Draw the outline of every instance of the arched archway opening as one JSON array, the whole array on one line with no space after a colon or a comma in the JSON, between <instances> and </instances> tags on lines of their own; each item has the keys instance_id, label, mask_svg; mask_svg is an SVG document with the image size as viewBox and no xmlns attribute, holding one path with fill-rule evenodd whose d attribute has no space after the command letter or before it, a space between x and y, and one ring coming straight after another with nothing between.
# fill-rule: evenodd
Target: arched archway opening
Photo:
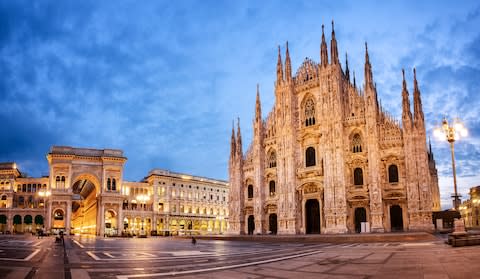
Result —
<instances>
[{"instance_id":1,"label":"arched archway opening","mask_svg":"<svg viewBox=\"0 0 480 279\"><path fill-rule=\"evenodd\" d=\"M308 199L305 205L306 223L306 234L319 234L320 232L320 210L319 203L317 199Z\"/></svg>"},{"instance_id":2,"label":"arched archway opening","mask_svg":"<svg viewBox=\"0 0 480 279\"><path fill-rule=\"evenodd\" d=\"M15 233L19 232L23 232L22 217L19 215L15 215L13 218L13 232Z\"/></svg>"},{"instance_id":3,"label":"arched archway opening","mask_svg":"<svg viewBox=\"0 0 480 279\"><path fill-rule=\"evenodd\" d=\"M105 213L105 235L108 236L114 236L118 234L117 215L115 211L111 210L106 210Z\"/></svg>"},{"instance_id":4,"label":"arched archway opening","mask_svg":"<svg viewBox=\"0 0 480 279\"><path fill-rule=\"evenodd\" d=\"M25 214L23 223L25 224L24 231L25 232L31 232L32 230L33 217L30 215L26 215Z\"/></svg>"},{"instance_id":5,"label":"arched archway opening","mask_svg":"<svg viewBox=\"0 0 480 279\"><path fill-rule=\"evenodd\" d=\"M248 220L248 233L249 235L253 235L255 228L254 216L253 215L249 215Z\"/></svg>"},{"instance_id":6,"label":"arched archway opening","mask_svg":"<svg viewBox=\"0 0 480 279\"><path fill-rule=\"evenodd\" d=\"M361 231L361 223L367 221L366 214L366 209L363 207L358 207L360 208L355 208L355 231L356 233L360 233Z\"/></svg>"},{"instance_id":7,"label":"arched archway opening","mask_svg":"<svg viewBox=\"0 0 480 279\"><path fill-rule=\"evenodd\" d=\"M269 215L269 230L271 233L272 234L277 234L277 214L274 213Z\"/></svg>"},{"instance_id":8,"label":"arched archway opening","mask_svg":"<svg viewBox=\"0 0 480 279\"><path fill-rule=\"evenodd\" d=\"M5 232L7 228L7 216L2 214L1 216L0 214L0 232L6 233Z\"/></svg>"},{"instance_id":9,"label":"arched archway opening","mask_svg":"<svg viewBox=\"0 0 480 279\"><path fill-rule=\"evenodd\" d=\"M391 230L392 232L397 231L403 231L403 219L402 208L398 205L392 205L390 208L390 212Z\"/></svg>"},{"instance_id":10,"label":"arched archway opening","mask_svg":"<svg viewBox=\"0 0 480 279\"><path fill-rule=\"evenodd\" d=\"M97 192L96 181L90 177L81 177L73 184L72 189L73 194L72 200L71 223L71 227L73 228L73 232L82 234L97 235Z\"/></svg>"}]
</instances>

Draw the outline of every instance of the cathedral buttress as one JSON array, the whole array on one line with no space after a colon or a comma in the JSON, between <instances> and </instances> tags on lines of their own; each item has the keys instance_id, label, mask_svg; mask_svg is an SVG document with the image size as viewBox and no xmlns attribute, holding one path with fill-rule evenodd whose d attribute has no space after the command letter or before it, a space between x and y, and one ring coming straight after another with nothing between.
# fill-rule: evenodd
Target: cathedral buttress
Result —
<instances>
[{"instance_id":1,"label":"cathedral buttress","mask_svg":"<svg viewBox=\"0 0 480 279\"><path fill-rule=\"evenodd\" d=\"M255 119L253 123L254 136L253 141L253 148L254 190L254 209L255 231L257 233L266 233L267 229L265 219L264 208L266 187L264 183L265 156L264 143L264 129L261 111L261 106L259 88L258 83L257 85L255 112Z\"/></svg>"},{"instance_id":2,"label":"cathedral buttress","mask_svg":"<svg viewBox=\"0 0 480 279\"><path fill-rule=\"evenodd\" d=\"M368 155L368 174L367 179L369 187L371 222L371 228L372 232L384 232L383 219L383 211L382 192L380 182L380 173L372 170L379 170L381 158L380 159L378 122L378 117L379 113L376 89L373 80L372 68L369 60L368 47L366 42L365 45L365 67L364 65L365 81L364 89L365 95L365 101L366 139Z\"/></svg>"}]
</instances>

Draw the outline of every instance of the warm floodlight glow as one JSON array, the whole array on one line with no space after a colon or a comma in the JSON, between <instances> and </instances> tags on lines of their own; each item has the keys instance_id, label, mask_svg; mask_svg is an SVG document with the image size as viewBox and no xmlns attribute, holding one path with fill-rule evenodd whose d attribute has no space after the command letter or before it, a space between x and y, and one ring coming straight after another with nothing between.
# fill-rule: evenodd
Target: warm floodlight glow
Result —
<instances>
[{"instance_id":1,"label":"warm floodlight glow","mask_svg":"<svg viewBox=\"0 0 480 279\"><path fill-rule=\"evenodd\" d=\"M38 192L38 195L42 197L48 197L52 194L51 193L50 191L42 190Z\"/></svg>"},{"instance_id":2,"label":"warm floodlight glow","mask_svg":"<svg viewBox=\"0 0 480 279\"><path fill-rule=\"evenodd\" d=\"M454 154L454 142L462 137L468 136L468 131L462 123L456 118L453 125L449 125L448 120L444 118L441 126L434 129L433 133L435 137L441 140L446 139L450 144L451 150L452 164L452 168L454 184L454 194L452 195L454 207L456 210L461 209L460 204L460 196L457 191L456 174Z\"/></svg>"}]
</instances>

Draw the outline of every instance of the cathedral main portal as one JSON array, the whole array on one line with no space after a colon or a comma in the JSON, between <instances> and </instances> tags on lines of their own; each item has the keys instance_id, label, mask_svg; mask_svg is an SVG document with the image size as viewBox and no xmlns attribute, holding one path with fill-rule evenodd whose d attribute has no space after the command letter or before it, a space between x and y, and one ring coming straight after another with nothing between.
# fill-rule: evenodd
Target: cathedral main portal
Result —
<instances>
[{"instance_id":1,"label":"cathedral main portal","mask_svg":"<svg viewBox=\"0 0 480 279\"><path fill-rule=\"evenodd\" d=\"M306 218L306 233L309 234L319 234L320 232L320 210L319 203L317 199L308 199L305 206Z\"/></svg>"}]
</instances>

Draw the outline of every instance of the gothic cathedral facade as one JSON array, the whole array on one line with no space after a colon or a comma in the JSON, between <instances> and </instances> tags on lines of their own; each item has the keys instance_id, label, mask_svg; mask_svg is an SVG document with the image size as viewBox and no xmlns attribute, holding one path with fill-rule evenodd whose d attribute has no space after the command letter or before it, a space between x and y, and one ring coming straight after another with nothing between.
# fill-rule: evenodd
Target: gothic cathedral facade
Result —
<instances>
[{"instance_id":1,"label":"gothic cathedral facade","mask_svg":"<svg viewBox=\"0 0 480 279\"><path fill-rule=\"evenodd\" d=\"M364 81L363 88L357 87L354 74L351 82L347 60L344 71L339 60L333 22L329 58L323 27L319 64L307 58L293 76L287 42L284 65L282 61L279 46L274 108L263 120L258 85L253 126L253 139L247 151L243 153L240 126L232 130L229 166L229 226L231 234L333 234L363 232L417 231L433 230L432 211L440 210L440 199L437 172L431 148L427 148L425 123L420 93L414 69L413 114L410 107L410 99L404 73L402 94L402 121L397 121L385 111L379 103L367 46L365 50Z\"/></svg>"}]
</instances>

